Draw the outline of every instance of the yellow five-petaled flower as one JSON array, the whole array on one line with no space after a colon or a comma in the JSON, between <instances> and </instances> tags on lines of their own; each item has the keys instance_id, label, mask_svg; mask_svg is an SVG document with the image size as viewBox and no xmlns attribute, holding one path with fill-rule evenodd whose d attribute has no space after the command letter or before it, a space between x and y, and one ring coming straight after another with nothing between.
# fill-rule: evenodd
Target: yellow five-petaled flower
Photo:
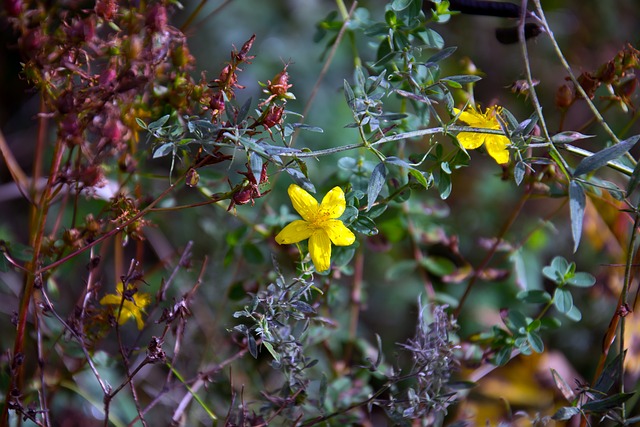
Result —
<instances>
[{"instance_id":1,"label":"yellow five-petaled flower","mask_svg":"<svg viewBox=\"0 0 640 427\"><path fill-rule=\"evenodd\" d=\"M122 283L118 283L116 287L116 294L109 294L103 297L100 301L100 305L111 305L119 307L123 307L121 311L116 317L121 325L131 319L135 319L138 329L141 330L144 326L144 322L141 316L145 313L144 308L151 302L151 298L149 294L138 292L133 293L130 299L123 297L123 287Z\"/></svg>"},{"instance_id":2,"label":"yellow five-petaled flower","mask_svg":"<svg viewBox=\"0 0 640 427\"><path fill-rule=\"evenodd\" d=\"M484 144L489 155L499 164L505 164L509 162L509 154L508 147L510 143L509 139L503 135L485 133L467 132L460 132L457 136L458 141L466 149L475 149ZM488 129L500 130L501 127L497 117L501 111L501 107L495 106L486 109L485 114L472 108L462 111L455 108L453 110L460 120L472 127Z\"/></svg>"},{"instance_id":3,"label":"yellow five-petaled flower","mask_svg":"<svg viewBox=\"0 0 640 427\"><path fill-rule=\"evenodd\" d=\"M293 184L287 189L294 208L303 219L294 221L287 225L281 232L276 235L275 239L278 244L290 244L309 239L308 246L312 261L317 271L321 272L330 268L331 244L339 246L349 246L355 241L355 235L338 218L345 212L346 204L344 192L340 187L335 187L327 193L319 205L316 199L298 185Z\"/></svg>"}]
</instances>

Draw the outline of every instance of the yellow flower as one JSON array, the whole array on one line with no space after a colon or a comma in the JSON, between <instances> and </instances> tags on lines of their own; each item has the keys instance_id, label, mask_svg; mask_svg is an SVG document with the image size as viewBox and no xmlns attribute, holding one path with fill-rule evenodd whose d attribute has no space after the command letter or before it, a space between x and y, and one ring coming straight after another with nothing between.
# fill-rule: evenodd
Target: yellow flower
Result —
<instances>
[{"instance_id":1,"label":"yellow flower","mask_svg":"<svg viewBox=\"0 0 640 427\"><path fill-rule=\"evenodd\" d=\"M124 324L130 319L135 319L138 329L141 330L144 326L142 316L145 312L144 309L151 301L150 295L145 293L136 292L132 295L131 300L126 297L123 297L123 286L121 282L116 287L116 294L109 294L103 297L100 301L100 305L113 305L118 307L122 306L122 310L117 317L119 324Z\"/></svg>"},{"instance_id":2,"label":"yellow flower","mask_svg":"<svg viewBox=\"0 0 640 427\"><path fill-rule=\"evenodd\" d=\"M507 148L510 143L509 139L503 135L485 133L465 132L460 132L457 136L458 141L466 149L475 149L484 144L489 155L499 164L505 164L509 162L509 152ZM501 128L497 117L501 111L501 107L496 106L487 108L485 114L472 108L466 111L462 111L455 108L453 110L456 115L459 114L458 119L472 127L500 130Z\"/></svg>"},{"instance_id":3,"label":"yellow flower","mask_svg":"<svg viewBox=\"0 0 640 427\"><path fill-rule=\"evenodd\" d=\"M318 272L324 271L330 268L331 245L344 246L351 245L355 240L355 236L338 218L344 213L346 206L345 196L341 187L335 187L327 193L319 205L315 198L299 186L293 184L288 187L288 193L292 202L294 209L302 216L303 220L296 220L287 225L275 238L277 244L290 244L309 239L308 246L312 261Z\"/></svg>"}]
</instances>

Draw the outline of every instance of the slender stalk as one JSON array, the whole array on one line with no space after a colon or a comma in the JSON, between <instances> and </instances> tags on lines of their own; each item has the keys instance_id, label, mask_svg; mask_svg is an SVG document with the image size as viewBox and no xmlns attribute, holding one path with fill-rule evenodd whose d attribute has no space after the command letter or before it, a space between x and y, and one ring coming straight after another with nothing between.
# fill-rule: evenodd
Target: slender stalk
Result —
<instances>
[{"instance_id":1,"label":"slender stalk","mask_svg":"<svg viewBox=\"0 0 640 427\"><path fill-rule=\"evenodd\" d=\"M529 199L531 195L531 189L527 189L526 193L521 198L508 219L496 237L495 241L478 267L474 269L473 273L461 298L458 305L452 314L456 319L459 315L465 302L469 295L473 287L479 278L481 273L486 267L492 258L502 241L507 232L510 228L526 203Z\"/></svg>"}]
</instances>

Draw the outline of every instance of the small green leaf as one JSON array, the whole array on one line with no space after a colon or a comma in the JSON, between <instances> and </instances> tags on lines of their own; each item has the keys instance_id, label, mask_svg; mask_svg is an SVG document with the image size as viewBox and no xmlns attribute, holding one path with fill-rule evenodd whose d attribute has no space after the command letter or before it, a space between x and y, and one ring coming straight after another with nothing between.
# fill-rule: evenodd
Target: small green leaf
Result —
<instances>
[{"instance_id":1,"label":"small green leaf","mask_svg":"<svg viewBox=\"0 0 640 427\"><path fill-rule=\"evenodd\" d=\"M136 117L135 119L138 126L145 130L148 130L147 125L144 121L139 118Z\"/></svg>"},{"instance_id":2,"label":"small green leaf","mask_svg":"<svg viewBox=\"0 0 640 427\"><path fill-rule=\"evenodd\" d=\"M366 235L370 236L378 234L378 230L373 220L363 215L359 215L357 219L351 225L355 231L359 232Z\"/></svg>"},{"instance_id":3,"label":"small green leaf","mask_svg":"<svg viewBox=\"0 0 640 427\"><path fill-rule=\"evenodd\" d=\"M154 150L152 158L158 158L166 156L173 153L175 148L175 146L172 142L168 142L161 145L157 148Z\"/></svg>"},{"instance_id":4,"label":"small green leaf","mask_svg":"<svg viewBox=\"0 0 640 427\"><path fill-rule=\"evenodd\" d=\"M532 349L537 353L542 353L544 350L544 344L541 337L540 336L537 332L530 332L528 333L527 334L527 339Z\"/></svg>"},{"instance_id":5,"label":"small green leaf","mask_svg":"<svg viewBox=\"0 0 640 427\"><path fill-rule=\"evenodd\" d=\"M593 387L594 389L603 393L607 393L619 378L621 378L621 365L620 360L622 356L626 356L626 350L622 355L618 354L615 358L608 363L605 368L597 379Z\"/></svg>"},{"instance_id":6,"label":"small green leaf","mask_svg":"<svg viewBox=\"0 0 640 427\"><path fill-rule=\"evenodd\" d=\"M248 153L250 169L252 173L256 183L261 183L261 177L263 165L263 161L262 157L253 152Z\"/></svg>"},{"instance_id":7,"label":"small green leaf","mask_svg":"<svg viewBox=\"0 0 640 427\"><path fill-rule=\"evenodd\" d=\"M425 65L428 66L431 64L434 64L441 61L446 58L450 56L456 51L457 47L453 46L455 47L448 47L441 50L432 56L427 60Z\"/></svg>"},{"instance_id":8,"label":"small green leaf","mask_svg":"<svg viewBox=\"0 0 640 427\"><path fill-rule=\"evenodd\" d=\"M567 281L568 284L578 287L589 287L593 286L596 282L595 276L585 272L579 272L574 274L574 276L569 278Z\"/></svg>"},{"instance_id":9,"label":"small green leaf","mask_svg":"<svg viewBox=\"0 0 640 427\"><path fill-rule=\"evenodd\" d=\"M313 184L302 172L297 169L291 168L284 168L283 170L290 175L294 182L307 191L313 193L317 192Z\"/></svg>"},{"instance_id":10,"label":"small green leaf","mask_svg":"<svg viewBox=\"0 0 640 427\"><path fill-rule=\"evenodd\" d=\"M556 412L552 417L553 420L561 421L565 421L580 413L580 409L576 407L563 407L556 411Z\"/></svg>"},{"instance_id":11,"label":"small green leaf","mask_svg":"<svg viewBox=\"0 0 640 427\"><path fill-rule=\"evenodd\" d=\"M601 399L594 400L586 403L580 408L583 410L592 412L603 413L611 409L618 407L623 403L633 396L636 392L629 392L627 393L621 393L614 395Z\"/></svg>"},{"instance_id":12,"label":"small green leaf","mask_svg":"<svg viewBox=\"0 0 640 427\"><path fill-rule=\"evenodd\" d=\"M581 237L585 206L586 204L586 199L584 191L581 185L577 181L571 180L569 188L571 228L574 245L573 251L576 252L580 242Z\"/></svg>"},{"instance_id":13,"label":"small green leaf","mask_svg":"<svg viewBox=\"0 0 640 427\"><path fill-rule=\"evenodd\" d=\"M258 353L257 344L255 339L252 335L248 334L247 336L248 346L249 351L251 355L255 359L257 359L258 355Z\"/></svg>"},{"instance_id":14,"label":"small green leaf","mask_svg":"<svg viewBox=\"0 0 640 427\"><path fill-rule=\"evenodd\" d=\"M441 81L443 81L449 83L455 83L459 85L477 82L478 81L482 79L480 76L472 75L455 75L453 76L448 76L441 79Z\"/></svg>"},{"instance_id":15,"label":"small green leaf","mask_svg":"<svg viewBox=\"0 0 640 427\"><path fill-rule=\"evenodd\" d=\"M574 176L585 174L600 168L610 161L618 158L631 149L637 143L640 138L640 135L636 135L625 140L619 143L604 149L584 159L579 163L574 172Z\"/></svg>"},{"instance_id":16,"label":"small green leaf","mask_svg":"<svg viewBox=\"0 0 640 427\"><path fill-rule=\"evenodd\" d=\"M427 177L425 177L424 173L418 170L414 169L410 169L409 172L410 176L411 176L416 179L416 181L420 184L426 189L428 189L430 185L430 180L427 180Z\"/></svg>"},{"instance_id":17,"label":"small green leaf","mask_svg":"<svg viewBox=\"0 0 640 427\"><path fill-rule=\"evenodd\" d=\"M565 144L573 142L577 140L586 139L595 137L595 135L585 135L578 132L572 131L565 131L554 135L551 139L553 143L558 144Z\"/></svg>"},{"instance_id":18,"label":"small green leaf","mask_svg":"<svg viewBox=\"0 0 640 427\"><path fill-rule=\"evenodd\" d=\"M513 332L520 332L521 328L522 330L526 329L528 323L525 315L521 312L517 310L509 310L508 316L508 320L510 320L514 328Z\"/></svg>"},{"instance_id":19,"label":"small green leaf","mask_svg":"<svg viewBox=\"0 0 640 427\"><path fill-rule=\"evenodd\" d=\"M626 196L629 197L631 193L635 190L640 182L640 161L635 167L628 183L626 190Z\"/></svg>"},{"instance_id":20,"label":"small green leaf","mask_svg":"<svg viewBox=\"0 0 640 427\"><path fill-rule=\"evenodd\" d=\"M573 299L570 291L564 288L556 288L554 295L554 304L559 311L566 314L570 311L573 306Z\"/></svg>"},{"instance_id":21,"label":"small green leaf","mask_svg":"<svg viewBox=\"0 0 640 427\"><path fill-rule=\"evenodd\" d=\"M566 317L575 322L579 322L582 318L582 315L579 309L574 305L573 305L570 310L566 313L565 312Z\"/></svg>"},{"instance_id":22,"label":"small green leaf","mask_svg":"<svg viewBox=\"0 0 640 427\"><path fill-rule=\"evenodd\" d=\"M435 275L441 277L445 276L454 272L456 268L455 264L449 259L444 257L432 256L428 256L420 259L420 263L426 270Z\"/></svg>"},{"instance_id":23,"label":"small green leaf","mask_svg":"<svg viewBox=\"0 0 640 427\"><path fill-rule=\"evenodd\" d=\"M370 178L368 185L367 192L368 203L366 211L369 211L376 200L384 185L386 180L386 176L387 172L386 167L383 162L379 162L375 167Z\"/></svg>"},{"instance_id":24,"label":"small green leaf","mask_svg":"<svg viewBox=\"0 0 640 427\"><path fill-rule=\"evenodd\" d=\"M169 120L170 116L171 115L165 115L159 119L149 124L146 128L150 131L152 131L162 127Z\"/></svg>"},{"instance_id":25,"label":"small green leaf","mask_svg":"<svg viewBox=\"0 0 640 427\"><path fill-rule=\"evenodd\" d=\"M526 165L524 162L520 161L518 162L517 162L514 168L514 176L515 184L519 186L522 182L524 178L526 171Z\"/></svg>"},{"instance_id":26,"label":"small green leaf","mask_svg":"<svg viewBox=\"0 0 640 427\"><path fill-rule=\"evenodd\" d=\"M534 304L548 303L551 299L551 296L546 291L538 290L530 290L526 291L522 291L518 293L517 298L527 303Z\"/></svg>"},{"instance_id":27,"label":"small green leaf","mask_svg":"<svg viewBox=\"0 0 640 427\"><path fill-rule=\"evenodd\" d=\"M345 96L348 106L353 110L353 109L355 102L355 96L353 90L345 78L344 82L344 86Z\"/></svg>"},{"instance_id":28,"label":"small green leaf","mask_svg":"<svg viewBox=\"0 0 640 427\"><path fill-rule=\"evenodd\" d=\"M263 340L262 343L267 349L274 359L278 362L280 361L280 356L275 350L270 342Z\"/></svg>"}]
</instances>

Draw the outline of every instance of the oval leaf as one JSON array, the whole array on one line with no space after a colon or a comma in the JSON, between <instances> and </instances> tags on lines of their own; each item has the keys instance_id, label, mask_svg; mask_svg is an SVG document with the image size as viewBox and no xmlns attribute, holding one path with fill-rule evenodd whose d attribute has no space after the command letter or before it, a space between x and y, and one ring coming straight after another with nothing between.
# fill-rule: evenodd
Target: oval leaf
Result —
<instances>
[{"instance_id":1,"label":"oval leaf","mask_svg":"<svg viewBox=\"0 0 640 427\"><path fill-rule=\"evenodd\" d=\"M617 144L602 150L582 160L575 169L574 176L578 176L595 170L605 165L610 161L616 159L628 151L637 143L640 138L640 135L636 135Z\"/></svg>"},{"instance_id":2,"label":"oval leaf","mask_svg":"<svg viewBox=\"0 0 640 427\"><path fill-rule=\"evenodd\" d=\"M369 181L368 186L367 192L368 202L367 211L369 211L376 200L385 182L387 170L383 162L377 164L373 171Z\"/></svg>"},{"instance_id":3,"label":"oval leaf","mask_svg":"<svg viewBox=\"0 0 640 427\"><path fill-rule=\"evenodd\" d=\"M574 243L574 252L576 252L580 242L586 199L582 186L577 181L571 181L569 188L570 206L571 230Z\"/></svg>"}]
</instances>

